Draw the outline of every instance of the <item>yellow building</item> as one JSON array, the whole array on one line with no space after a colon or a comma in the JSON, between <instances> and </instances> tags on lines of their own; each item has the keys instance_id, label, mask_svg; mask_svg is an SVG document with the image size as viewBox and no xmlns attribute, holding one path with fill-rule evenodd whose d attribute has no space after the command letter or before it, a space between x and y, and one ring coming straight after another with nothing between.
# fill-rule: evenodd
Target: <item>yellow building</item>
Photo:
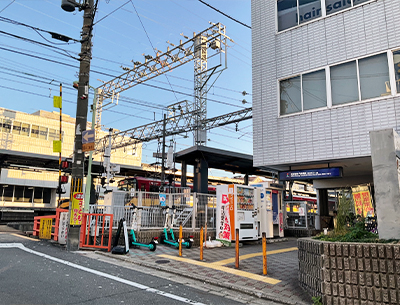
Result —
<instances>
[{"instance_id":1,"label":"yellow building","mask_svg":"<svg viewBox=\"0 0 400 305\"><path fill-rule=\"evenodd\" d=\"M60 130L60 116L58 111L50 112L41 110L31 114L0 108L0 152L4 155L14 155L20 158L35 157L46 159L46 156L50 159L58 158L59 153L53 153L53 140L59 140ZM38 168L28 164L24 165L15 165L4 162L0 158L0 207L41 208L55 208L57 198L56 189L58 185L58 169ZM141 167L141 144L137 146L113 150L111 157L111 162L117 164ZM75 119L63 113L62 118L62 158L72 158L74 142ZM103 138L109 134L104 131L99 131L96 135L96 139ZM95 154L92 160L102 162L103 154ZM66 196L69 196L69 185L66 185ZM88 122L87 130L92 126Z\"/></svg>"}]
</instances>

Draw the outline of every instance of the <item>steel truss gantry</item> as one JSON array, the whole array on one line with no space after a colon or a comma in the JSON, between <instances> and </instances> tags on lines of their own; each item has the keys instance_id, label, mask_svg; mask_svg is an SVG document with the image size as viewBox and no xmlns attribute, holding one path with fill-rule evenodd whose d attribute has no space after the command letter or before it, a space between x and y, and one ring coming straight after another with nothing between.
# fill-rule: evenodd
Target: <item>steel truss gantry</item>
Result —
<instances>
[{"instance_id":1,"label":"steel truss gantry","mask_svg":"<svg viewBox=\"0 0 400 305\"><path fill-rule=\"evenodd\" d=\"M137 61L133 62L133 68L123 68L127 72L103 84L97 89L101 89L97 103L96 108L98 112L96 116L96 128L101 127L101 113L104 108L118 98L120 93L126 90L172 70L195 59L195 98L194 107L196 110L192 119L197 126L201 129L207 112L206 105L206 84L212 74L221 73L226 67L227 41L232 41L225 33L225 26L220 23L211 23L210 27L199 33L194 33L192 38L182 35L188 41L182 42L182 39L177 47L172 43L168 42L173 48L168 47L167 52L162 53L156 49L155 57L146 54L144 63ZM220 57L218 62L211 69L207 70L207 61L216 56ZM207 53L207 48L211 48L215 53ZM104 104L106 99L111 99L111 102Z\"/></svg>"},{"instance_id":2,"label":"steel truss gantry","mask_svg":"<svg viewBox=\"0 0 400 305\"><path fill-rule=\"evenodd\" d=\"M160 120L149 124L123 131L115 132L111 136L111 149L115 149L133 145L143 142L147 142L155 139L159 139L163 137L164 127L164 120ZM196 114L196 110L173 116L172 115L167 118L165 122L165 136L170 136L190 132L196 130L197 125L193 123L192 117ZM204 128L206 130L238 122L252 118L252 108L246 108L244 109L204 120ZM100 153L104 151L108 144L110 139L110 135L95 142L95 153ZM177 107L177 111L183 110L181 105L185 103L179 103L180 109Z\"/></svg>"}]
</instances>

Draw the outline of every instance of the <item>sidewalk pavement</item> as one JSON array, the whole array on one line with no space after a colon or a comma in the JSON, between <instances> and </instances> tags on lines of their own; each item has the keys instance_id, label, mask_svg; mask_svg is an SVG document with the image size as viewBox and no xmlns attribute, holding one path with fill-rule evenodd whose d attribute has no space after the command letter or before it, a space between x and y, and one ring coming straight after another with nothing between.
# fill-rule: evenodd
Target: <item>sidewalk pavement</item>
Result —
<instances>
[{"instance_id":1,"label":"sidewalk pavement","mask_svg":"<svg viewBox=\"0 0 400 305\"><path fill-rule=\"evenodd\" d=\"M235 269L235 243L230 247L204 249L203 261L200 261L200 247L194 247L190 249L182 248L182 257L178 256L179 250L173 247L161 244L157 245L156 251L152 252L145 248L131 248L126 255L118 255L105 252L97 252L105 255L139 265L160 270L205 282L214 285L248 294L283 304L312 304L311 297L300 288L298 281L298 275L297 238L285 238L282 242L267 243L267 275L263 276L262 243L248 242L243 244L239 249L239 269Z\"/></svg>"}]
</instances>

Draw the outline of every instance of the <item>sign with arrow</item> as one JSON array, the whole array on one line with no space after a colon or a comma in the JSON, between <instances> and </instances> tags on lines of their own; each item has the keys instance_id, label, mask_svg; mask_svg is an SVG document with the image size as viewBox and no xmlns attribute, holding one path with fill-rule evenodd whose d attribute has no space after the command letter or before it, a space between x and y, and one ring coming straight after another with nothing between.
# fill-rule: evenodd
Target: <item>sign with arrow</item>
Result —
<instances>
[{"instance_id":1,"label":"sign with arrow","mask_svg":"<svg viewBox=\"0 0 400 305\"><path fill-rule=\"evenodd\" d=\"M90 129L82 132L82 151L85 152L94 150L95 132L95 130Z\"/></svg>"}]
</instances>

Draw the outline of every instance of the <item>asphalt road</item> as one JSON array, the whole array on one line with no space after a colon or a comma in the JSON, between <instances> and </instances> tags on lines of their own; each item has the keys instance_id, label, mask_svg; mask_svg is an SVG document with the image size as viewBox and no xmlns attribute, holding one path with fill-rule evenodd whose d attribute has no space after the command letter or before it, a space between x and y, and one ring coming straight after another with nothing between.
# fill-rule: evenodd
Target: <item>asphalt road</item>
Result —
<instances>
[{"instance_id":1,"label":"asphalt road","mask_svg":"<svg viewBox=\"0 0 400 305\"><path fill-rule=\"evenodd\" d=\"M266 304L271 305L276 303L266 301L225 289L215 287L215 289L204 283L146 268L118 261L108 261L98 257L92 252L68 252L56 244L46 241L42 241L8 232L0 232L0 304L125 304L172 304L233 304Z\"/></svg>"}]
</instances>

